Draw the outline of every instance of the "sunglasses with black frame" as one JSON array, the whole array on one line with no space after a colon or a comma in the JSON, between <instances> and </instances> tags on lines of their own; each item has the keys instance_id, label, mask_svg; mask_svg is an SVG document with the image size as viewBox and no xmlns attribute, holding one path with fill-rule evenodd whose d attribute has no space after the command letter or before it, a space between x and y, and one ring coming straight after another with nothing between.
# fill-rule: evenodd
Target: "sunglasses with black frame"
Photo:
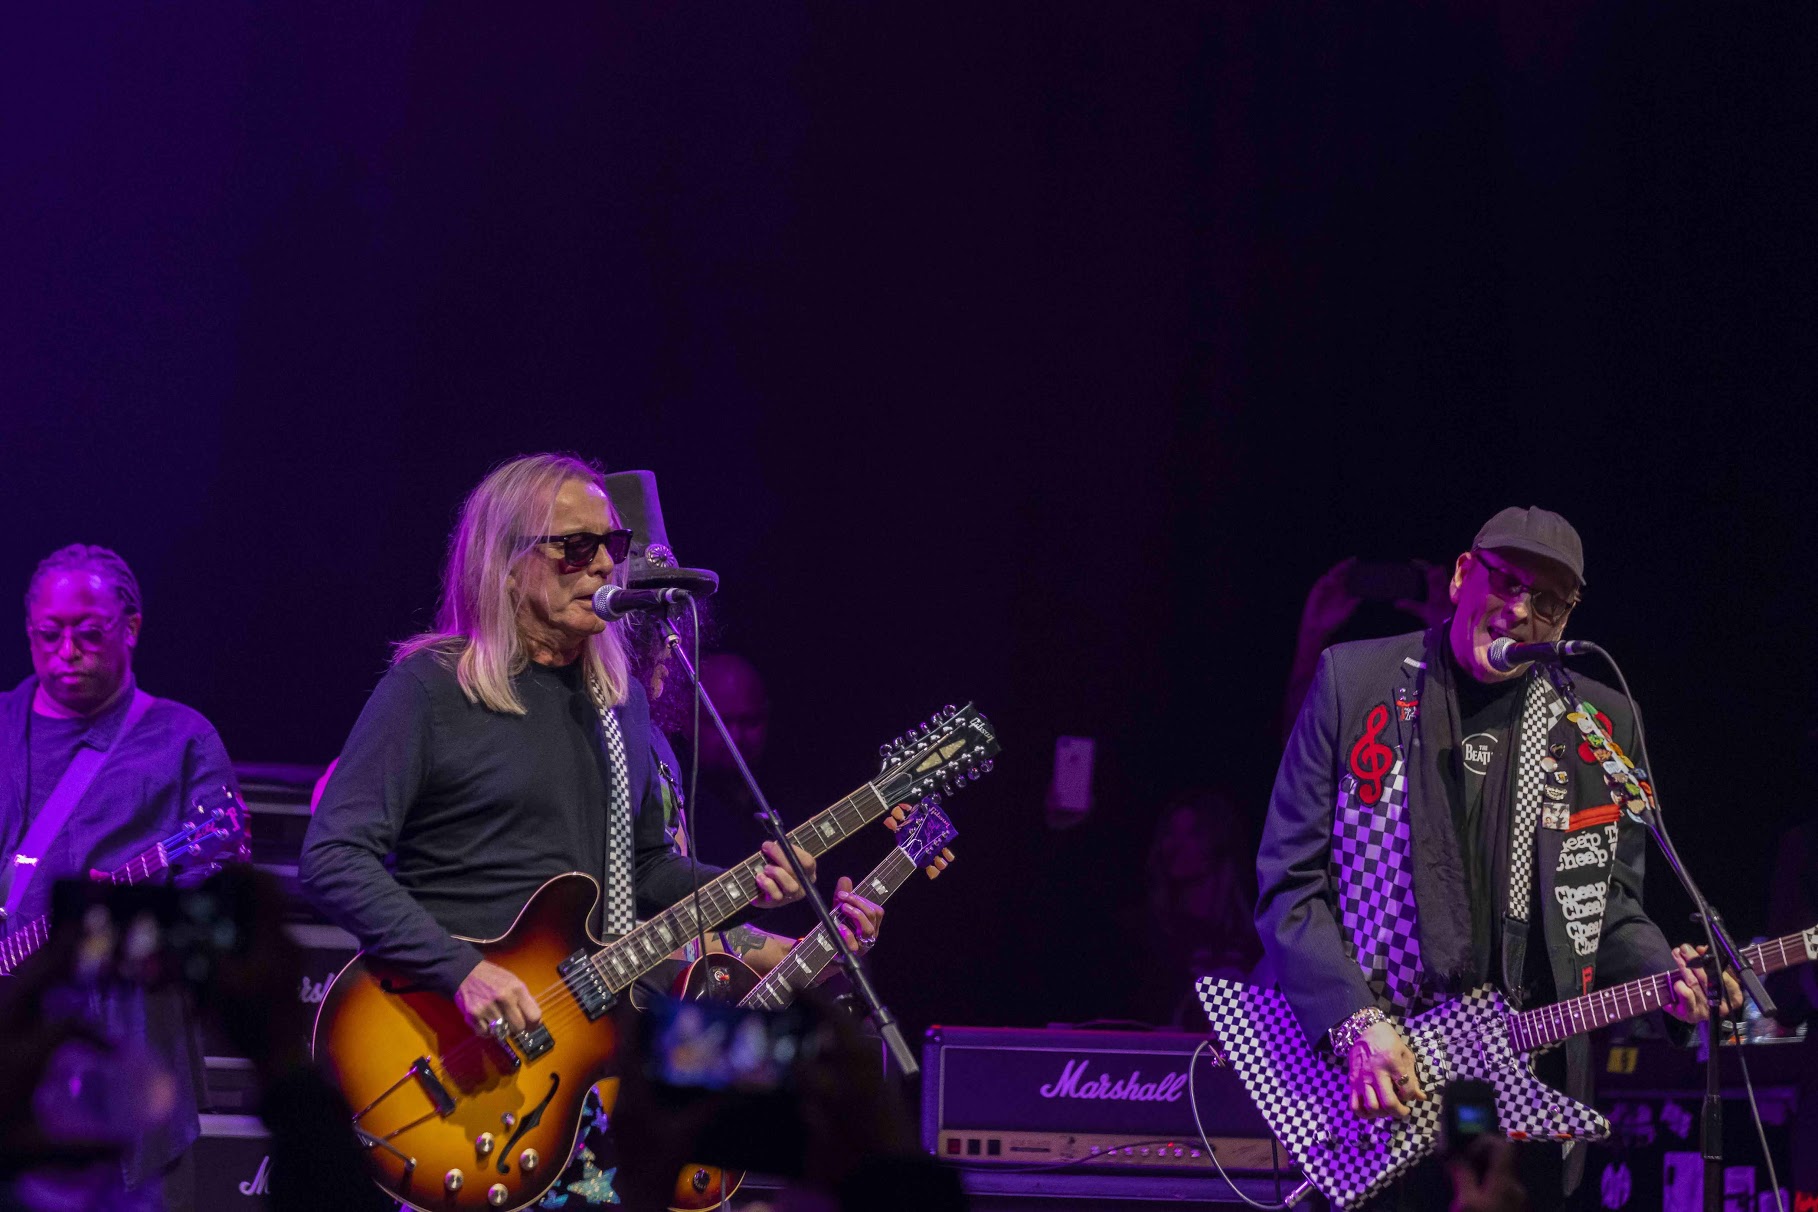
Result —
<instances>
[{"instance_id":1,"label":"sunglasses with black frame","mask_svg":"<svg viewBox=\"0 0 1818 1212\"><path fill-rule=\"evenodd\" d=\"M591 564L598 549L604 544L609 557L615 565L623 563L627 558L633 537L633 530L621 528L603 533L577 532L560 535L532 536L524 540L532 545L551 544L562 546L562 555L558 557L562 571L571 573L582 570Z\"/></svg>"}]
</instances>

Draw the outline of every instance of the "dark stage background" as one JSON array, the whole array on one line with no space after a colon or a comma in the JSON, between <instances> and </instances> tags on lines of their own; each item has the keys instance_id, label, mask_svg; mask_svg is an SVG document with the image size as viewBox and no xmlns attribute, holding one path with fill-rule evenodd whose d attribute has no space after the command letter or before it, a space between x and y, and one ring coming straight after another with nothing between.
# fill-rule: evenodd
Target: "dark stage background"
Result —
<instances>
[{"instance_id":1,"label":"dark stage background","mask_svg":"<svg viewBox=\"0 0 1818 1212\"><path fill-rule=\"evenodd\" d=\"M1451 557L1498 506L1539 502L1568 513L1587 537L1592 591L1573 628L1620 654L1648 713L1659 776L1684 850L1743 933L1758 927L1773 837L1812 809L1789 745L1814 704L1812 432L1818 9L1615 5L540 6L169 3L15 9L0 39L4 581L71 540L117 546L145 584L144 683L205 711L241 760L327 761L399 639L428 619L453 508L490 463L517 452L559 447L659 473L681 555L721 571L724 641L765 670L775 699L768 781L797 818L870 776L874 747L943 702L977 698L1004 733L999 771L953 804L962 835L953 872L893 903L879 978L907 1023L1036 1023L1142 1011L1141 861L1161 797L1190 783L1228 787L1260 818L1278 750L1278 704L1305 589L1343 555ZM1057 734L1101 739L1095 815L1072 832L1049 832L1041 808ZM1685 934L1682 903L1654 870L1650 893L1671 934ZM834 856L834 869L868 869L883 835ZM18 640L0 647L0 675L28 669Z\"/></svg>"}]
</instances>

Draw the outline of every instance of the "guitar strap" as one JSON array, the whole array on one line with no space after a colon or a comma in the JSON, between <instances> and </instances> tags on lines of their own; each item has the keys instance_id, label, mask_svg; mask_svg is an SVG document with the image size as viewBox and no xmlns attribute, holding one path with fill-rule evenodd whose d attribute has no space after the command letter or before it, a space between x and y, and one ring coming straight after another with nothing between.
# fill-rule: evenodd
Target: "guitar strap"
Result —
<instances>
[{"instance_id":1,"label":"guitar strap","mask_svg":"<svg viewBox=\"0 0 1818 1212\"><path fill-rule=\"evenodd\" d=\"M1558 989L1561 995L1588 992L1594 982L1596 959L1617 850L1621 807L1642 794L1632 767L1598 721L1594 707L1579 699L1563 670L1553 670L1551 682L1536 676L1530 684L1529 710L1524 722L1513 845L1528 861L1510 863L1509 913L1528 921L1536 909L1545 916L1546 937L1570 941L1577 968L1571 985ZM1562 716L1584 735L1576 756L1596 765L1613 801L1574 809L1570 797L1572 782L1567 744L1548 741ZM1517 873L1549 861L1553 868L1532 881ZM1550 894L1536 907L1532 889L1550 887ZM1545 705L1543 716L1536 711L1537 702ZM1540 842L1539 830L1546 831L1547 842Z\"/></svg>"},{"instance_id":2,"label":"guitar strap","mask_svg":"<svg viewBox=\"0 0 1818 1212\"><path fill-rule=\"evenodd\" d=\"M119 749L133 729L157 701L155 697L135 687L132 700L112 741L105 750L84 745L80 747L35 818L10 866L10 887L6 888L3 915L9 921L17 912L44 856L112 753Z\"/></svg>"},{"instance_id":3,"label":"guitar strap","mask_svg":"<svg viewBox=\"0 0 1818 1212\"><path fill-rule=\"evenodd\" d=\"M629 766L622 729L616 715L606 703L602 688L596 683L590 687L600 717L611 778L608 794L608 811L603 896L603 928L610 935L628 934L635 926L634 860L629 787Z\"/></svg>"},{"instance_id":4,"label":"guitar strap","mask_svg":"<svg viewBox=\"0 0 1818 1212\"><path fill-rule=\"evenodd\" d=\"M1566 709L1560 697L1539 677L1530 677L1521 721L1515 774L1516 792L1509 852L1507 909L1511 916L1525 923L1533 920L1536 831L1540 823L1543 803L1558 798L1559 783L1551 777L1560 764L1547 752L1548 736Z\"/></svg>"}]
</instances>

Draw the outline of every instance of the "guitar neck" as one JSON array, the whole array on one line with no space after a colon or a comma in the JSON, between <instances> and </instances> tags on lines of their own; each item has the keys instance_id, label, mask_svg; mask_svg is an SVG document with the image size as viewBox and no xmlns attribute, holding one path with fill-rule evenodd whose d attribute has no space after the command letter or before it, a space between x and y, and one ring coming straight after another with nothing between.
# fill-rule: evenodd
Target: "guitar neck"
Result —
<instances>
[{"instance_id":1,"label":"guitar neck","mask_svg":"<svg viewBox=\"0 0 1818 1212\"><path fill-rule=\"evenodd\" d=\"M776 1010L787 1006L801 990L813 982L839 952L838 946L828 937L825 925L817 924L739 1003L741 1007ZM906 852L894 847L890 853L858 886L871 894L870 898L880 904L889 899L917 870Z\"/></svg>"},{"instance_id":2,"label":"guitar neck","mask_svg":"<svg viewBox=\"0 0 1818 1212\"><path fill-rule=\"evenodd\" d=\"M687 897L591 956L592 964L614 993L623 991L698 934L711 930L746 907L758 892L756 878L768 863L760 853L750 857L701 886L698 897ZM883 814L889 806L869 782L790 832L790 841L815 858ZM698 921L694 908L698 898L700 910Z\"/></svg>"},{"instance_id":3,"label":"guitar neck","mask_svg":"<svg viewBox=\"0 0 1818 1212\"><path fill-rule=\"evenodd\" d=\"M1673 1001L1672 984L1676 972L1665 972L1513 1015L1511 1021L1512 1038L1517 1050L1524 1052L1555 1045L1572 1036L1657 1010ZM1744 962L1761 976L1818 958L1818 926L1740 950Z\"/></svg>"},{"instance_id":4,"label":"guitar neck","mask_svg":"<svg viewBox=\"0 0 1818 1212\"><path fill-rule=\"evenodd\" d=\"M50 939L50 915L43 915L6 934L0 941L0 975L9 975L28 957L40 949ZM160 842L146 850L121 867L107 874L106 879L117 884L129 884L143 881L167 869L168 865L164 843Z\"/></svg>"}]
</instances>

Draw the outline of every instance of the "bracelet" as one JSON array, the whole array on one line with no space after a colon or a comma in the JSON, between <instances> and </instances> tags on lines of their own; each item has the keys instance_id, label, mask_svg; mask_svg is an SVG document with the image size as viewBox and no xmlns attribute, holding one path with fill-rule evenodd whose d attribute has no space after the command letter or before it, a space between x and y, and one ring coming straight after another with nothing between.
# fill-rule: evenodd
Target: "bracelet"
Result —
<instances>
[{"instance_id":1,"label":"bracelet","mask_svg":"<svg viewBox=\"0 0 1818 1212\"><path fill-rule=\"evenodd\" d=\"M1351 1050L1372 1025L1390 1021L1387 1015L1377 1006L1369 1006L1355 1012L1328 1032L1335 1056L1347 1058Z\"/></svg>"}]
</instances>

